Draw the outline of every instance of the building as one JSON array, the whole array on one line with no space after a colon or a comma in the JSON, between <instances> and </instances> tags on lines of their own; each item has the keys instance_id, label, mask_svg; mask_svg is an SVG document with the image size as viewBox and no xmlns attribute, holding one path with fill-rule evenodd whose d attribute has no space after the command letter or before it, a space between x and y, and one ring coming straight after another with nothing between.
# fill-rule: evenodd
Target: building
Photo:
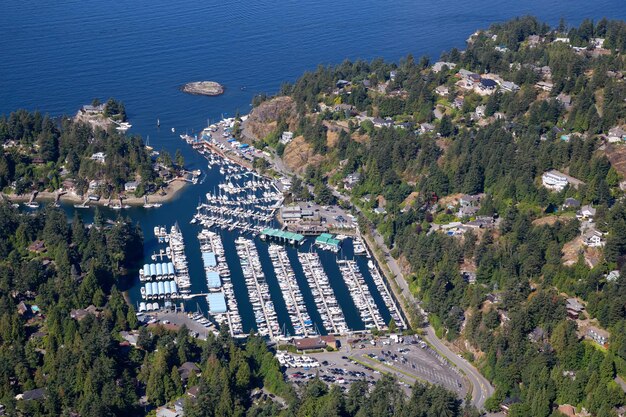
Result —
<instances>
[{"instance_id":1,"label":"building","mask_svg":"<svg viewBox=\"0 0 626 417\"><path fill-rule=\"evenodd\" d=\"M383 119L379 117L372 119L372 121L374 125L374 127L380 128L383 127L389 127L393 126L393 121L390 119Z\"/></svg>"},{"instance_id":2,"label":"building","mask_svg":"<svg viewBox=\"0 0 626 417\"><path fill-rule=\"evenodd\" d=\"M606 274L605 278L607 282L614 282L618 280L620 276L620 274L619 270L613 270Z\"/></svg>"},{"instance_id":3,"label":"building","mask_svg":"<svg viewBox=\"0 0 626 417\"><path fill-rule=\"evenodd\" d=\"M492 79L483 78L479 80L478 89L484 92L494 92L497 86L498 85L496 81Z\"/></svg>"},{"instance_id":4,"label":"building","mask_svg":"<svg viewBox=\"0 0 626 417\"><path fill-rule=\"evenodd\" d=\"M25 401L40 400L45 398L46 394L46 388L36 388L38 389L29 390L15 396L15 399L19 401L20 400Z\"/></svg>"},{"instance_id":5,"label":"building","mask_svg":"<svg viewBox=\"0 0 626 417\"><path fill-rule=\"evenodd\" d=\"M281 218L285 223L298 222L302 217L302 210L300 206L296 205L294 206L285 206L281 207Z\"/></svg>"},{"instance_id":6,"label":"building","mask_svg":"<svg viewBox=\"0 0 626 417\"><path fill-rule=\"evenodd\" d=\"M452 105L454 108L459 109L463 108L464 104L464 98L460 96L458 97L456 97L453 102Z\"/></svg>"},{"instance_id":7,"label":"building","mask_svg":"<svg viewBox=\"0 0 626 417\"><path fill-rule=\"evenodd\" d=\"M594 326L590 326L587 330L586 337L587 337L602 346L606 346L609 340L609 336L610 336L608 332L602 329L600 329Z\"/></svg>"},{"instance_id":8,"label":"building","mask_svg":"<svg viewBox=\"0 0 626 417\"><path fill-rule=\"evenodd\" d=\"M579 318L581 313L584 309L584 306L575 298L568 298L566 301L566 308L567 314L569 318L574 320Z\"/></svg>"},{"instance_id":9,"label":"building","mask_svg":"<svg viewBox=\"0 0 626 417\"><path fill-rule=\"evenodd\" d=\"M610 129L607 135L607 138L608 142L613 143L620 143L626 141L626 131L619 126L617 126Z\"/></svg>"},{"instance_id":10,"label":"building","mask_svg":"<svg viewBox=\"0 0 626 417\"><path fill-rule=\"evenodd\" d=\"M89 305L86 309L76 309L71 311L70 313L70 317L78 321L84 319L87 315L92 314L97 317L101 314L99 309L93 305Z\"/></svg>"},{"instance_id":11,"label":"building","mask_svg":"<svg viewBox=\"0 0 626 417\"><path fill-rule=\"evenodd\" d=\"M444 85L439 85L435 90L436 94L446 97L449 93L449 89L448 87Z\"/></svg>"},{"instance_id":12,"label":"building","mask_svg":"<svg viewBox=\"0 0 626 417\"><path fill-rule=\"evenodd\" d=\"M201 371L197 364L190 362L184 362L178 369L179 374L183 383L186 383L189 378L190 378L192 374L196 374L195 375L200 377Z\"/></svg>"},{"instance_id":13,"label":"building","mask_svg":"<svg viewBox=\"0 0 626 417\"><path fill-rule=\"evenodd\" d=\"M501 87L504 91L511 92L515 92L519 90L520 88L518 85L513 82L509 81L504 81L501 83Z\"/></svg>"},{"instance_id":14,"label":"building","mask_svg":"<svg viewBox=\"0 0 626 417\"><path fill-rule=\"evenodd\" d=\"M594 208L590 205L585 205L581 207L581 209L577 212L576 216L580 219L593 219L596 213L596 209Z\"/></svg>"},{"instance_id":15,"label":"building","mask_svg":"<svg viewBox=\"0 0 626 417\"><path fill-rule=\"evenodd\" d=\"M560 172L555 170L552 170L547 172L542 175L542 183L545 188L556 191L561 191L569 184L568 177Z\"/></svg>"},{"instance_id":16,"label":"building","mask_svg":"<svg viewBox=\"0 0 626 417\"><path fill-rule=\"evenodd\" d=\"M90 105L83 105L81 109L82 113L95 114L93 115L98 114L105 112L104 111L105 104L101 104L96 106Z\"/></svg>"},{"instance_id":17,"label":"building","mask_svg":"<svg viewBox=\"0 0 626 417\"><path fill-rule=\"evenodd\" d=\"M124 188L126 192L135 192L137 189L139 184L138 181L131 181L125 183Z\"/></svg>"},{"instance_id":18,"label":"building","mask_svg":"<svg viewBox=\"0 0 626 417\"><path fill-rule=\"evenodd\" d=\"M572 105L572 100L571 96L563 93L560 93L556 98L556 100L562 104L565 108L567 110L571 109Z\"/></svg>"},{"instance_id":19,"label":"building","mask_svg":"<svg viewBox=\"0 0 626 417\"><path fill-rule=\"evenodd\" d=\"M339 347L339 343L334 336L318 336L312 337L299 339L295 339L294 343L298 351L303 351L325 349L326 347L330 347L336 349Z\"/></svg>"},{"instance_id":20,"label":"building","mask_svg":"<svg viewBox=\"0 0 626 417\"><path fill-rule=\"evenodd\" d=\"M474 112L474 117L477 119L483 118L485 116L486 106L487 105L480 105L478 106L477 106Z\"/></svg>"},{"instance_id":21,"label":"building","mask_svg":"<svg viewBox=\"0 0 626 417\"><path fill-rule=\"evenodd\" d=\"M432 66L432 71L436 73L440 72L441 71L445 68L448 70L456 68L456 64L451 62L437 61L439 62L435 62Z\"/></svg>"},{"instance_id":22,"label":"building","mask_svg":"<svg viewBox=\"0 0 626 417\"><path fill-rule=\"evenodd\" d=\"M428 133L434 131L435 127L433 124L427 123L422 123L420 126L420 132L423 133Z\"/></svg>"},{"instance_id":23,"label":"building","mask_svg":"<svg viewBox=\"0 0 626 417\"><path fill-rule=\"evenodd\" d=\"M605 241L602 238L602 233L594 228L589 228L583 234L583 245L590 247L601 247L605 245Z\"/></svg>"},{"instance_id":24,"label":"building","mask_svg":"<svg viewBox=\"0 0 626 417\"><path fill-rule=\"evenodd\" d=\"M98 152L93 154L92 155L90 158L91 160L104 164L106 160L106 154L105 154L102 152Z\"/></svg>"},{"instance_id":25,"label":"building","mask_svg":"<svg viewBox=\"0 0 626 417\"><path fill-rule=\"evenodd\" d=\"M551 92L553 88L553 83L551 82L545 81L541 81L534 85L538 88L542 90L547 92Z\"/></svg>"},{"instance_id":26,"label":"building","mask_svg":"<svg viewBox=\"0 0 626 417\"><path fill-rule=\"evenodd\" d=\"M564 209L572 209L579 208L581 203L580 202L579 200L569 197L570 198L566 198L564 203L562 207Z\"/></svg>"},{"instance_id":27,"label":"building","mask_svg":"<svg viewBox=\"0 0 626 417\"><path fill-rule=\"evenodd\" d=\"M350 174L344 178L343 182L344 184L344 188L347 190L352 190L359 182L361 178L361 176L358 172L356 173Z\"/></svg>"}]
</instances>

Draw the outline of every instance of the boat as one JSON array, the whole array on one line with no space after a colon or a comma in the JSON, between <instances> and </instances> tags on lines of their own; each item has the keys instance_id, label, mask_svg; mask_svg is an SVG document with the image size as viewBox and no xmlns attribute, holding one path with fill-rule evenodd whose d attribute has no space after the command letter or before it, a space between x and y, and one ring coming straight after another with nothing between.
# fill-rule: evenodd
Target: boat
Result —
<instances>
[{"instance_id":1,"label":"boat","mask_svg":"<svg viewBox=\"0 0 626 417\"><path fill-rule=\"evenodd\" d=\"M130 123L126 122L122 122L117 125L116 130L124 132L131 128L132 126Z\"/></svg>"},{"instance_id":2,"label":"boat","mask_svg":"<svg viewBox=\"0 0 626 417\"><path fill-rule=\"evenodd\" d=\"M160 127L160 121L157 117L157 122L156 123L157 127Z\"/></svg>"},{"instance_id":3,"label":"boat","mask_svg":"<svg viewBox=\"0 0 626 417\"><path fill-rule=\"evenodd\" d=\"M175 131L175 128L171 128L172 133L176 132Z\"/></svg>"},{"instance_id":4,"label":"boat","mask_svg":"<svg viewBox=\"0 0 626 417\"><path fill-rule=\"evenodd\" d=\"M32 201L34 202L31 202L25 203L25 206L31 208L39 208L40 206L38 202Z\"/></svg>"}]
</instances>

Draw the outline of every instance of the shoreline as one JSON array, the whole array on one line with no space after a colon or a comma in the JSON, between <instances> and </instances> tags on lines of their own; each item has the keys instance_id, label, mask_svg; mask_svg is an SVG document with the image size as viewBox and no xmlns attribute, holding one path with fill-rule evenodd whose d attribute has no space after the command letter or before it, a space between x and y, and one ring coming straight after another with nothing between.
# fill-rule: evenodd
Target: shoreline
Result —
<instances>
[{"instance_id":1,"label":"shoreline","mask_svg":"<svg viewBox=\"0 0 626 417\"><path fill-rule=\"evenodd\" d=\"M148 203L167 203L173 201L186 186L189 182L182 179L174 179L169 183L165 189L165 195L155 194L148 195ZM77 195L73 193L65 193L59 197L59 202L66 202L74 204L80 204L84 202L86 198ZM2 193L0 196L5 200L16 203L29 202L32 194L13 195L9 195ZM38 193L34 201L55 201L57 196L56 192L43 191ZM144 205L144 197L133 197L126 197L122 200L124 204L136 207ZM100 206L107 206L110 200L102 197L99 201L88 201L87 206L97 205ZM119 202L119 198L110 199L111 202Z\"/></svg>"}]
</instances>

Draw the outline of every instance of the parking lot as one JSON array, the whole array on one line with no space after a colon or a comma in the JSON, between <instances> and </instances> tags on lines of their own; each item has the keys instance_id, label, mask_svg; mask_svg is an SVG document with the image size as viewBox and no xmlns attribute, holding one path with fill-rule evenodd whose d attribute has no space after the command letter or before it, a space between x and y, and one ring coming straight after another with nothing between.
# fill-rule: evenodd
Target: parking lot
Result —
<instances>
[{"instance_id":1,"label":"parking lot","mask_svg":"<svg viewBox=\"0 0 626 417\"><path fill-rule=\"evenodd\" d=\"M370 383L375 383L384 373L394 375L407 392L415 382L425 382L442 385L446 388L455 392L462 398L468 393L468 386L462 375L435 352L417 339L405 338L404 343L394 343L387 340L385 345L378 341L375 346L366 341L357 344L352 347L344 345L340 351L332 352L312 353L306 355L315 359L320 363L320 367L308 369L300 368L290 368L286 370L287 378L298 386L317 375L324 381L330 384L337 384L347 389L354 381L364 379Z\"/></svg>"}]
</instances>

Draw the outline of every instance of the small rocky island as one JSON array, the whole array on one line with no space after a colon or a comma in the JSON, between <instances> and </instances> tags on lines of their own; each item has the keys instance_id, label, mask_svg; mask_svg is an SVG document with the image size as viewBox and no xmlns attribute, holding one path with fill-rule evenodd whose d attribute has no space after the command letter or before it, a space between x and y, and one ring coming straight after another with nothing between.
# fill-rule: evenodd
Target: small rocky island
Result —
<instances>
[{"instance_id":1,"label":"small rocky island","mask_svg":"<svg viewBox=\"0 0 626 417\"><path fill-rule=\"evenodd\" d=\"M200 81L198 82L191 82L186 84L182 87L182 91L186 93L200 95L212 96L216 96L220 95L224 93L224 87L220 84L216 82L212 81Z\"/></svg>"}]
</instances>

